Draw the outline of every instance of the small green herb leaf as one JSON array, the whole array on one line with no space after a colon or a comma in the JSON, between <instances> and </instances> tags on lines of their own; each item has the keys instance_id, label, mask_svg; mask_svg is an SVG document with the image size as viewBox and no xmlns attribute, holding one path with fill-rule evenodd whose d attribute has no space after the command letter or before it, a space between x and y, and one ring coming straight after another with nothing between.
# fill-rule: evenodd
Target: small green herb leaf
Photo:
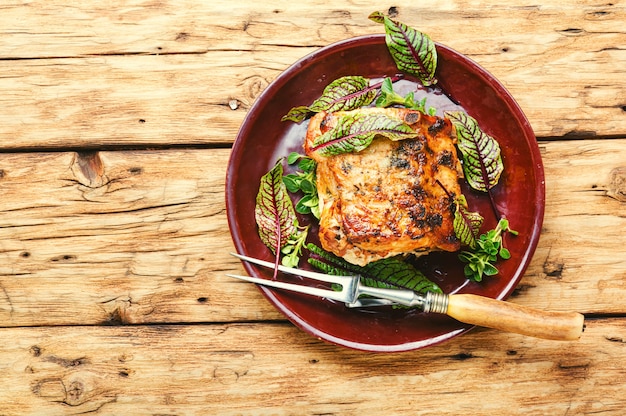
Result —
<instances>
[{"instance_id":1,"label":"small green herb leaf","mask_svg":"<svg viewBox=\"0 0 626 416\"><path fill-rule=\"evenodd\" d=\"M446 112L445 114L451 121L455 127L458 140L458 148L461 153L463 162L463 168L466 180L472 188L480 191L487 192L497 184L504 168L501 156L500 146L496 140L481 130L476 120L462 111Z\"/></svg>"},{"instance_id":2,"label":"small green herb leaf","mask_svg":"<svg viewBox=\"0 0 626 416\"><path fill-rule=\"evenodd\" d=\"M385 28L387 46L399 70L414 75L418 77L424 86L434 85L437 81L435 74L437 63L437 54L435 45L429 36L400 22L391 19L379 12L374 12L368 17L372 21L383 24Z\"/></svg>"},{"instance_id":3,"label":"small green herb leaf","mask_svg":"<svg viewBox=\"0 0 626 416\"><path fill-rule=\"evenodd\" d=\"M290 165L298 164L298 168L301 169L301 172L285 175L283 180L289 192L294 193L301 191L304 194L296 204L295 211L301 214L313 214L318 220L320 216L319 199L317 189L315 172L316 170L316 164L314 160L310 158L294 152L289 155L288 160Z\"/></svg>"},{"instance_id":4,"label":"small green herb leaf","mask_svg":"<svg viewBox=\"0 0 626 416\"><path fill-rule=\"evenodd\" d=\"M385 108L394 105L400 105L413 110L417 110L430 115L434 115L436 113L436 109L432 107L426 108L426 97L419 101L415 101L414 92L409 92L404 98L393 89L393 84L391 78L385 78L382 83L381 88L381 92L376 101L376 106Z\"/></svg>"},{"instance_id":5,"label":"small green herb leaf","mask_svg":"<svg viewBox=\"0 0 626 416\"><path fill-rule=\"evenodd\" d=\"M509 228L508 220L501 218L495 229L491 230L486 233L481 235L476 239L475 244L471 251L462 251L458 257L462 262L467 263L464 268L464 273L467 278L473 281L480 282L484 276L492 276L497 274L499 270L492 264L498 260L498 256L504 260L510 259L511 255L508 249L503 247L502 233L507 231L517 236L517 233Z\"/></svg>"},{"instance_id":6,"label":"small green herb leaf","mask_svg":"<svg viewBox=\"0 0 626 416\"><path fill-rule=\"evenodd\" d=\"M415 137L417 134L412 128L401 120L383 113L372 113L352 112L341 116L337 122L336 126L317 138L313 145L312 150L318 152L324 156L330 156L350 152L358 152L368 147L376 136L382 136L395 141Z\"/></svg>"},{"instance_id":7,"label":"small green herb leaf","mask_svg":"<svg viewBox=\"0 0 626 416\"><path fill-rule=\"evenodd\" d=\"M328 85L324 90L321 96L309 106L301 106L292 108L282 119L282 121L290 120L296 122L300 122L306 119L310 114L322 111L332 112L353 110L363 106L368 105L374 101L378 92L376 87L369 87L370 79L360 76L346 76L335 80Z\"/></svg>"}]
</instances>

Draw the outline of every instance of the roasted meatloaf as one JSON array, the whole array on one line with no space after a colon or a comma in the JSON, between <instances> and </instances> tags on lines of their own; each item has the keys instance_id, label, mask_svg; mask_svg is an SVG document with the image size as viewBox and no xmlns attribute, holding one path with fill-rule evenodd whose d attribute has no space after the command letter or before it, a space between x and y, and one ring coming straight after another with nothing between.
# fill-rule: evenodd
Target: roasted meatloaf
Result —
<instances>
[{"instance_id":1,"label":"roasted meatloaf","mask_svg":"<svg viewBox=\"0 0 626 416\"><path fill-rule=\"evenodd\" d=\"M304 146L305 152L317 162L317 185L321 210L319 236L322 247L354 264L361 265L390 256L413 253L419 255L434 251L456 251L461 247L453 229L455 198L460 195L459 178L462 172L455 148L456 138L454 128L449 120L412 110L397 108L369 108L356 111L385 112L390 116L402 119L417 133L415 138L393 141L381 136L376 137L370 146L359 152L325 157L314 151L313 144L316 138L336 125L338 119L343 113L317 113L310 121Z\"/></svg>"}]
</instances>

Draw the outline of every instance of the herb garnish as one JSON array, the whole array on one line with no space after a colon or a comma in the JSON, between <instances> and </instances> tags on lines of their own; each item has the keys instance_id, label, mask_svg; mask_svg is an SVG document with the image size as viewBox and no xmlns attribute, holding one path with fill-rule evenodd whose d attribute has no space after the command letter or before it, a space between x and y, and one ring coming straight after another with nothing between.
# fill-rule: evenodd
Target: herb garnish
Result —
<instances>
[{"instance_id":1,"label":"herb garnish","mask_svg":"<svg viewBox=\"0 0 626 416\"><path fill-rule=\"evenodd\" d=\"M287 159L288 164L291 165L298 163L298 168L302 171L286 175L282 178L288 191L292 193L296 193L300 191L304 194L297 202L295 208L296 212L303 214L313 214L318 220L320 216L319 198L317 190L315 172L316 168L316 164L314 160L308 157L292 152Z\"/></svg>"},{"instance_id":2,"label":"herb garnish","mask_svg":"<svg viewBox=\"0 0 626 416\"><path fill-rule=\"evenodd\" d=\"M415 101L414 92L410 92L404 97L403 97L393 90L393 80L390 78L385 78L382 83L381 88L381 92L379 96L376 100L376 106L385 108L394 105L399 105L414 110L420 111L423 113L435 116L436 110L433 106L426 109L426 97L419 101Z\"/></svg>"},{"instance_id":3,"label":"herb garnish","mask_svg":"<svg viewBox=\"0 0 626 416\"><path fill-rule=\"evenodd\" d=\"M294 107L281 119L301 122L316 112L348 112L340 116L335 126L316 139L312 150L328 157L347 152L363 151L378 135L397 140L415 137L415 132L404 121L385 114L368 114L354 110L374 104L378 107L400 106L434 115L435 108L426 108L426 98L416 101L412 92L403 97L393 90L393 83L404 76L400 74L371 85L371 79L360 76L344 76L333 81L324 90L321 96L309 106ZM458 147L466 180L473 189L487 193L494 213L498 221L496 228L479 235L483 220L481 214L470 211L465 196L447 195L455 201L454 231L465 250L459 254L459 259L465 263L464 273L468 279L479 282L486 276L497 275L496 260L510 258L511 254L503 245L503 232L518 233L510 229L508 221L499 214L491 190L498 183L504 168L498 142L480 129L476 120L464 112L446 112L444 116L451 120L457 133ZM287 159L288 165L298 164L299 172L283 176L282 158L261 180L255 213L261 239L274 253L278 264L282 253L282 264L296 268L310 227L300 227L295 213L311 214L319 219L320 211L315 175L316 165L315 160L294 152ZM408 288L420 292L442 290L410 264L397 257L376 261L362 267L354 265L312 244L308 244L310 264L330 274L360 274L365 285ZM437 54L435 44L427 35L385 16L378 11L368 16L373 21L384 24L388 49L400 71L416 76L425 87L436 84ZM294 208L288 192L302 194Z\"/></svg>"},{"instance_id":4,"label":"herb garnish","mask_svg":"<svg viewBox=\"0 0 626 416\"><path fill-rule=\"evenodd\" d=\"M375 287L400 288L413 290L419 293L434 292L440 293L442 292L438 285L427 278L424 274L408 263L397 257L386 258L372 262L364 266L359 266L352 264L333 254L325 251L314 244L310 243L306 247L313 255L307 260L310 264L328 274L335 275L359 275L363 284Z\"/></svg>"},{"instance_id":5,"label":"herb garnish","mask_svg":"<svg viewBox=\"0 0 626 416\"><path fill-rule=\"evenodd\" d=\"M315 139L311 150L319 153L324 156L333 156L344 153L353 152L358 152L366 148L371 144L375 137L382 136L395 141L408 138L417 137L417 133L407 124L402 120L384 113L364 113L356 111L344 114L338 120L336 126Z\"/></svg>"},{"instance_id":6,"label":"herb garnish","mask_svg":"<svg viewBox=\"0 0 626 416\"><path fill-rule=\"evenodd\" d=\"M469 279L478 282L482 281L483 275L490 276L497 274L498 270L493 264L499 257L504 260L509 259L511 255L508 249L503 246L502 233L507 231L514 235L519 234L515 231L510 229L508 221L503 218L498 223L495 229L479 236L476 242L475 248L471 251L462 251L459 255L459 259L467 264L464 268L464 274Z\"/></svg>"},{"instance_id":7,"label":"herb garnish","mask_svg":"<svg viewBox=\"0 0 626 416\"><path fill-rule=\"evenodd\" d=\"M291 199L283 182L283 174L282 159L280 159L270 171L261 178L260 187L256 198L255 217L258 228L258 234L262 241L276 256L276 266L279 262L280 253L285 255L282 260L282 264L288 267L296 267L308 232L308 227L300 227Z\"/></svg>"},{"instance_id":8,"label":"herb garnish","mask_svg":"<svg viewBox=\"0 0 626 416\"><path fill-rule=\"evenodd\" d=\"M463 168L466 180L471 187L476 190L487 192L496 218L501 219L490 191L498 182L504 168L501 156L501 150L497 141L492 137L481 130L476 120L464 112L458 111L456 112L446 112L445 114L452 122L456 130L458 141L458 148L462 156L463 162Z\"/></svg>"},{"instance_id":9,"label":"herb garnish","mask_svg":"<svg viewBox=\"0 0 626 416\"><path fill-rule=\"evenodd\" d=\"M386 40L387 46L399 70L406 73L417 76L424 86L431 86L438 82L435 76L437 64L437 57L436 46L429 36L400 22L393 20L379 12L370 13L369 19L375 22L384 24L386 35Z\"/></svg>"},{"instance_id":10,"label":"herb garnish","mask_svg":"<svg viewBox=\"0 0 626 416\"><path fill-rule=\"evenodd\" d=\"M479 213L469 211L466 199L464 195L460 195L456 200L456 207L453 226L455 233L461 244L466 246L472 249L476 249L476 240L484 219Z\"/></svg>"},{"instance_id":11,"label":"herb garnish","mask_svg":"<svg viewBox=\"0 0 626 416\"><path fill-rule=\"evenodd\" d=\"M324 90L321 96L309 106L304 106L292 108L287 115L282 118L283 121L289 120L297 122L303 121L309 114L324 111L330 112L355 109L373 102L377 94L376 89L369 87L370 79L360 76L346 76L335 80L328 85Z\"/></svg>"}]
</instances>

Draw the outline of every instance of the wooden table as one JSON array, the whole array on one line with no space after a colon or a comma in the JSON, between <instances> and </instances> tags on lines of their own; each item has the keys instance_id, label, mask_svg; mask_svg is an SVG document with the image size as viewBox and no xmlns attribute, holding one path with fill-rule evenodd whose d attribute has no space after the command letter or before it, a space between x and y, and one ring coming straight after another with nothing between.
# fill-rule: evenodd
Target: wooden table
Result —
<instances>
[{"instance_id":1,"label":"wooden table","mask_svg":"<svg viewBox=\"0 0 626 416\"><path fill-rule=\"evenodd\" d=\"M626 61L626 3L565 0L490 2L469 1L368 3L359 1L155 1L84 2L38 0L0 4L0 415L65 414L428 414L623 415L626 405ZM439 346L406 353L376 354L350 350L320 341L294 327L265 300L254 286L231 281L225 273L243 273L240 263L227 255L233 248L226 217L223 187L230 148L245 114L263 89L291 63L325 45L356 35L381 33L381 26L366 19L377 7L477 61L506 85L527 115L536 134L545 166L547 202L544 226L537 251L511 302L557 311L578 311L586 314L587 328L579 342L547 341L478 328Z\"/></svg>"}]
</instances>

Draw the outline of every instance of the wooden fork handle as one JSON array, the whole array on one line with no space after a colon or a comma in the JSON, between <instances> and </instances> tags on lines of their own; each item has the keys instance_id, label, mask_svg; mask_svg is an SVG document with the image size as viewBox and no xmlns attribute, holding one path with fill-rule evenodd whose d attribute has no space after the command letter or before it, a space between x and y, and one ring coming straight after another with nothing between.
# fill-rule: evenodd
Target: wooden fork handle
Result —
<instances>
[{"instance_id":1,"label":"wooden fork handle","mask_svg":"<svg viewBox=\"0 0 626 416\"><path fill-rule=\"evenodd\" d=\"M448 296L448 306L446 314L462 322L466 323L545 339L558 340L575 340L579 339L584 329L584 315L573 312L551 312L475 295L469 294L453 294Z\"/></svg>"}]
</instances>

